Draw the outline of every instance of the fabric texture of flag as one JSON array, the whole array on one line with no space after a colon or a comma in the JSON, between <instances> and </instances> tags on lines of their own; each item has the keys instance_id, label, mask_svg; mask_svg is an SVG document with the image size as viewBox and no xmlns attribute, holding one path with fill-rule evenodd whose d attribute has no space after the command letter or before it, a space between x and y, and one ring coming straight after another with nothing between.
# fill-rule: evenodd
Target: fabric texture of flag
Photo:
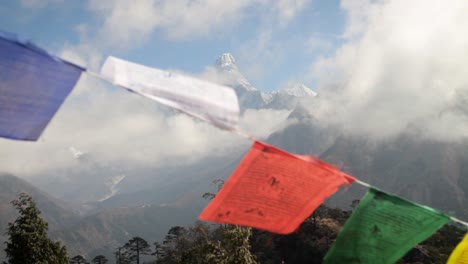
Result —
<instances>
[{"instance_id":1,"label":"fabric texture of flag","mask_svg":"<svg viewBox=\"0 0 468 264\"><path fill-rule=\"evenodd\" d=\"M330 165L313 157L294 155L269 145L256 141L232 175L226 182L223 187L201 214L199 218L208 221L254 227L281 234L287 234L295 231L302 222L328 197L337 191L340 186L351 184L355 179Z\"/></svg>"},{"instance_id":2,"label":"fabric texture of flag","mask_svg":"<svg viewBox=\"0 0 468 264\"><path fill-rule=\"evenodd\" d=\"M464 238L457 246L450 256L447 262L447 264L468 264L468 233Z\"/></svg>"},{"instance_id":3,"label":"fabric texture of flag","mask_svg":"<svg viewBox=\"0 0 468 264\"><path fill-rule=\"evenodd\" d=\"M195 78L148 67L109 56L101 69L101 75L106 79L114 84L122 87L163 104L171 107L208 122L220 128L227 130L236 130L239 117L239 106L237 96L234 90L228 87L205 81Z\"/></svg>"},{"instance_id":4,"label":"fabric texture of flag","mask_svg":"<svg viewBox=\"0 0 468 264\"><path fill-rule=\"evenodd\" d=\"M415 204L396 196L385 193L375 189L371 188L359 204L338 235L335 243L324 258L324 263L394 263L408 252L412 247L426 239L446 223L450 221L449 217L431 208Z\"/></svg>"},{"instance_id":5,"label":"fabric texture of flag","mask_svg":"<svg viewBox=\"0 0 468 264\"><path fill-rule=\"evenodd\" d=\"M0 32L0 137L13 139L34 141L38 139L52 118L75 85L81 73L84 69L49 54L32 43L18 39L15 34Z\"/></svg>"}]
</instances>

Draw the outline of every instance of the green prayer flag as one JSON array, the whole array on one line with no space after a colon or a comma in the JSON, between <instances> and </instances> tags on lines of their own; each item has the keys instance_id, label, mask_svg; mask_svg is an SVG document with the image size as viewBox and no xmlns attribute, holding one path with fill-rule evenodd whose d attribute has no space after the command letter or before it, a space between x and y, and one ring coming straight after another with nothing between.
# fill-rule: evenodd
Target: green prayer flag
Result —
<instances>
[{"instance_id":1,"label":"green prayer flag","mask_svg":"<svg viewBox=\"0 0 468 264\"><path fill-rule=\"evenodd\" d=\"M431 208L415 204L400 197L388 194L372 188L370 188L366 195L361 201L338 235L335 243L324 258L324 263L370 263L375 264L394 263L403 256L414 246L426 239L446 223L450 221L449 217Z\"/></svg>"}]
</instances>

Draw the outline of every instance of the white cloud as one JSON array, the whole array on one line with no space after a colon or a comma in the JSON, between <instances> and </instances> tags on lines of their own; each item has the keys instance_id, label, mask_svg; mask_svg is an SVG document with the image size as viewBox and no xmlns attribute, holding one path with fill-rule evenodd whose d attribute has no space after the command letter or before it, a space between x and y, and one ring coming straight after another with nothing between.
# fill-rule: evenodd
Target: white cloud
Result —
<instances>
[{"instance_id":1,"label":"white cloud","mask_svg":"<svg viewBox=\"0 0 468 264\"><path fill-rule=\"evenodd\" d=\"M156 103L118 88L110 90L99 81L92 78L82 78L70 97L61 108L56 116L46 129L42 139L36 143L26 143L14 141L0 140L0 155L5 158L0 161L2 170L23 175L47 174L47 172L65 170L76 166L76 162L68 150L69 146L73 146L91 155L98 163L116 166L123 164L128 167L146 166L151 168L160 165L163 160L183 158L183 162L192 161L210 153L238 145L243 139L181 114L167 116L157 108Z\"/></svg>"},{"instance_id":2,"label":"white cloud","mask_svg":"<svg viewBox=\"0 0 468 264\"><path fill-rule=\"evenodd\" d=\"M101 40L114 46L126 48L131 46L135 46L148 39L152 32L159 29L168 37L172 39L183 39L191 37L206 36L231 30L234 26L243 21L246 16L253 15L267 17L273 21L277 20L280 25L285 25L291 20L305 7L309 0L276 0L272 6L271 1L261 0L240 0L236 1L202 0L195 1L187 0L164 0L160 1L152 0L131 1L119 0L89 0L89 8L97 13L104 22L100 31ZM255 12L248 11L255 10Z\"/></svg>"},{"instance_id":3,"label":"white cloud","mask_svg":"<svg viewBox=\"0 0 468 264\"><path fill-rule=\"evenodd\" d=\"M320 92L323 103L312 111L332 123L343 124L351 131L385 137L397 135L417 123L426 137L441 139L454 139L467 136L466 116L459 111L455 112L451 110L457 103L457 95L468 93L468 36L465 31L468 26L468 18L465 14L468 9L468 2L462 0L458 1L425 0L409 1L400 0L376 2L347 0L342 2L342 6L348 14L348 22L345 32L347 42L330 58L323 58L315 64L313 70L322 88Z\"/></svg>"},{"instance_id":4,"label":"white cloud","mask_svg":"<svg viewBox=\"0 0 468 264\"><path fill-rule=\"evenodd\" d=\"M279 15L280 24L284 26L299 13L310 1L308 0L277 0L276 3L276 8Z\"/></svg>"},{"instance_id":5,"label":"white cloud","mask_svg":"<svg viewBox=\"0 0 468 264\"><path fill-rule=\"evenodd\" d=\"M75 45L65 44L63 50L59 51L58 56L68 61L95 71L100 68L103 57L101 53L99 52L97 48L89 43L80 43Z\"/></svg>"},{"instance_id":6,"label":"white cloud","mask_svg":"<svg viewBox=\"0 0 468 264\"><path fill-rule=\"evenodd\" d=\"M102 166L149 167L156 167L167 160L189 162L213 153L222 154L234 148L245 147L251 145L248 140L218 129L182 114L171 113L168 117L164 112L168 110L149 100L105 84L94 78L84 74L76 87L47 128L41 139L36 143L12 141L0 139L0 156L5 157L0 160L1 170L23 176L33 176L70 170L80 165L69 151L70 145L89 154ZM136 47L144 41L156 30L160 30L171 38L185 38L218 32L242 22L243 18L256 12L245 11L249 8L253 8L265 16L274 13L277 18L283 21L290 21L304 5L305 1L283 1L271 5L270 1L262 0L247 1L185 0L157 1L150 0L134 1L89 0L89 8L97 13L102 20L102 27L94 29L87 24L77 25L76 29L80 37L78 43L66 43L57 54L61 57L94 70L98 69L103 57L102 53L109 47ZM271 110L248 110L239 120L243 131L260 138L265 137L286 117L286 112ZM265 46L270 38L265 35ZM262 122L262 126L258 126L258 122Z\"/></svg>"},{"instance_id":7,"label":"white cloud","mask_svg":"<svg viewBox=\"0 0 468 264\"><path fill-rule=\"evenodd\" d=\"M243 71L247 77L247 78L252 80L264 78L265 74L270 70L281 63L284 58L284 52L280 52L281 48L280 49L281 44L272 41L272 30L266 30L258 33L256 37L245 43L240 48L240 59L246 67L242 67Z\"/></svg>"},{"instance_id":8,"label":"white cloud","mask_svg":"<svg viewBox=\"0 0 468 264\"><path fill-rule=\"evenodd\" d=\"M212 0L200 1L177 0L165 1L146 0L140 1L126 1L124 0L112 1L90 0L90 8L98 13L104 20L102 28L100 33L104 41L110 40L113 45L119 47L127 47L137 45L141 42L146 40L155 29L162 29L168 37L176 39L205 34L214 29L230 26L232 22L240 21L242 17L242 9L254 3L246 0L225 2Z\"/></svg>"},{"instance_id":9,"label":"white cloud","mask_svg":"<svg viewBox=\"0 0 468 264\"><path fill-rule=\"evenodd\" d=\"M147 38L150 33L160 24L161 19L156 1L150 0L133 1L119 0L114 1L110 0L90 0L89 3L91 10L96 11L104 21L99 33L101 37L99 40L103 44L110 44L119 47L127 47L138 43Z\"/></svg>"},{"instance_id":10,"label":"white cloud","mask_svg":"<svg viewBox=\"0 0 468 264\"><path fill-rule=\"evenodd\" d=\"M156 168L169 162L180 164L186 164L211 155L226 155L239 148L247 148L252 142L229 132L218 129L210 125L164 107L150 100L116 87L110 87L100 80L84 74L70 96L59 110L38 142L25 142L0 139L0 167L3 171L26 177L32 177L38 175L55 175L72 170L79 170L80 164L69 151L70 145L90 155L96 163L110 171L120 167L126 170ZM286 119L288 112L275 110L248 110L240 119L241 130L259 138L264 138Z\"/></svg>"},{"instance_id":11,"label":"white cloud","mask_svg":"<svg viewBox=\"0 0 468 264\"><path fill-rule=\"evenodd\" d=\"M357 36L365 31L369 23L369 17L372 12L373 4L379 1L367 0L342 0L340 5L342 9L343 9L347 12L348 18L346 29L344 32L343 37L348 38L356 37ZM383 1L378 0L382 3Z\"/></svg>"},{"instance_id":12,"label":"white cloud","mask_svg":"<svg viewBox=\"0 0 468 264\"><path fill-rule=\"evenodd\" d=\"M75 27L75 31L79 34L79 39L78 43L72 44L66 42L61 49L57 52L58 56L66 60L86 68L93 71L97 71L100 67L103 59L103 56L101 52L102 46L96 44L96 40L90 40L88 36L89 28L88 24L79 24Z\"/></svg>"},{"instance_id":13,"label":"white cloud","mask_svg":"<svg viewBox=\"0 0 468 264\"><path fill-rule=\"evenodd\" d=\"M257 110L253 109L247 109L240 120L240 127L242 127L248 135L253 136L260 139L265 139L272 133L281 129L287 125L286 120L291 111L285 110L261 109Z\"/></svg>"}]
</instances>

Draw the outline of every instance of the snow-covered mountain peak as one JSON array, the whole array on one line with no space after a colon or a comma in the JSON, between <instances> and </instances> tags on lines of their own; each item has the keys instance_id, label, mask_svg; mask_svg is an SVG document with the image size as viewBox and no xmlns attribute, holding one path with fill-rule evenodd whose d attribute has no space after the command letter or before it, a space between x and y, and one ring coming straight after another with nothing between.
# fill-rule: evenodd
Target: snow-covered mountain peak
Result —
<instances>
[{"instance_id":1,"label":"snow-covered mountain peak","mask_svg":"<svg viewBox=\"0 0 468 264\"><path fill-rule=\"evenodd\" d=\"M284 89L278 91L277 93L287 94L290 95L298 97L303 97L312 96L314 97L318 95L317 93L309 88L305 85L301 83L296 83Z\"/></svg>"},{"instance_id":2,"label":"snow-covered mountain peak","mask_svg":"<svg viewBox=\"0 0 468 264\"><path fill-rule=\"evenodd\" d=\"M217 58L216 65L219 69L224 70L232 71L233 70L237 70L237 67L235 62L235 58L229 53L223 53L218 59Z\"/></svg>"},{"instance_id":3,"label":"snow-covered mountain peak","mask_svg":"<svg viewBox=\"0 0 468 264\"><path fill-rule=\"evenodd\" d=\"M217 70L221 73L223 77L225 82L224 84L233 87L238 93L242 93L246 91L257 91L247 80L239 71L235 62L235 59L232 54L228 53L223 53L216 61L215 66Z\"/></svg>"},{"instance_id":4,"label":"snow-covered mountain peak","mask_svg":"<svg viewBox=\"0 0 468 264\"><path fill-rule=\"evenodd\" d=\"M313 91L302 83L296 83L284 89L278 91L268 92L259 91L249 83L238 68L234 57L229 53L224 53L216 60L215 67L223 84L232 87L237 94L240 106L242 110L249 109L260 109L264 108L277 109L293 109L302 98L317 96L317 93Z\"/></svg>"}]
</instances>

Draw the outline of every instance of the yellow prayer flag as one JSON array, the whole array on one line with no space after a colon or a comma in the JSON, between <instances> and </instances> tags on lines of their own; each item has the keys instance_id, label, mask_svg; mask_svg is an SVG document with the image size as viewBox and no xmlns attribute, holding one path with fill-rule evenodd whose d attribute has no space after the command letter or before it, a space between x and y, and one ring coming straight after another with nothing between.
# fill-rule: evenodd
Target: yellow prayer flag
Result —
<instances>
[{"instance_id":1,"label":"yellow prayer flag","mask_svg":"<svg viewBox=\"0 0 468 264\"><path fill-rule=\"evenodd\" d=\"M447 264L468 264L468 233L464 238L457 246L450 256L448 260Z\"/></svg>"}]
</instances>

